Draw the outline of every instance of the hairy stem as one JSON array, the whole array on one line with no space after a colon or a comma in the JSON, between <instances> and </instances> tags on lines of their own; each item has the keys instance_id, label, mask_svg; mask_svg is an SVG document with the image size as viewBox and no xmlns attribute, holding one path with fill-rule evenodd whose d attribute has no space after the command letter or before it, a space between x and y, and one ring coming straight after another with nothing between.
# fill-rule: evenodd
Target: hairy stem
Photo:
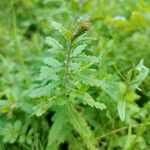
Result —
<instances>
[{"instance_id":1,"label":"hairy stem","mask_svg":"<svg viewBox=\"0 0 150 150\"><path fill-rule=\"evenodd\" d=\"M72 43L69 39L67 42L67 55L66 62L65 75L65 80L67 80L69 75L70 66L71 62L71 53Z\"/></svg>"}]
</instances>

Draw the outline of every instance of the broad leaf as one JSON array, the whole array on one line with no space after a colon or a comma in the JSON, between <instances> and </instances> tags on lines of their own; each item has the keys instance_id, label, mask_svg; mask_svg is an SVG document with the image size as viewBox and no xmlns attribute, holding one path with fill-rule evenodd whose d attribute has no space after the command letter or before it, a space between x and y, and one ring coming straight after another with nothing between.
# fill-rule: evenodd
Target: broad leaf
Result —
<instances>
[{"instance_id":1,"label":"broad leaf","mask_svg":"<svg viewBox=\"0 0 150 150\"><path fill-rule=\"evenodd\" d=\"M120 119L123 121L125 120L125 116L126 112L125 114L126 105L126 101L124 100L119 100L118 103L117 107Z\"/></svg>"}]
</instances>

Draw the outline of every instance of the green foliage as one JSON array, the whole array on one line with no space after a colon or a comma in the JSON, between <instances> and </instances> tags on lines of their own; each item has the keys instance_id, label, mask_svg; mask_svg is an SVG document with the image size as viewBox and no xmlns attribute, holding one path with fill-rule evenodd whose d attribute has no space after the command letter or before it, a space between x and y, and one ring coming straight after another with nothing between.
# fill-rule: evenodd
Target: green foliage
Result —
<instances>
[{"instance_id":1,"label":"green foliage","mask_svg":"<svg viewBox=\"0 0 150 150\"><path fill-rule=\"evenodd\" d=\"M86 144L88 149L94 150L96 149L94 145L94 141L95 139L93 138L92 131L91 131L83 117L80 115L74 107L73 105L68 105L67 108L67 117L68 117L70 122L75 129L83 139L85 143Z\"/></svg>"},{"instance_id":2,"label":"green foliage","mask_svg":"<svg viewBox=\"0 0 150 150\"><path fill-rule=\"evenodd\" d=\"M67 117L64 109L63 108L59 108L61 109L55 114L54 118L54 122L50 130L48 140L47 149L58 149L59 145L60 144L64 142L67 138L68 135L69 137L70 131L71 133L70 127L68 123L68 119L65 118Z\"/></svg>"},{"instance_id":3,"label":"green foliage","mask_svg":"<svg viewBox=\"0 0 150 150\"><path fill-rule=\"evenodd\" d=\"M149 59L150 55L150 26L150 11L149 2L145 0L132 0L128 1L120 0L97 0L93 1L89 0L37 0L1 0L0 3L0 103L0 150L64 150L89 150L122 149L126 150L137 149L142 150L149 149L150 145L149 138L150 140L150 89L149 85L150 81L149 73L150 63Z\"/></svg>"},{"instance_id":4,"label":"green foliage","mask_svg":"<svg viewBox=\"0 0 150 150\"><path fill-rule=\"evenodd\" d=\"M7 123L5 127L2 129L1 130L1 136L3 136L3 142L8 143L6 142L10 143L14 143L16 141L20 131L21 127L21 122L20 121L16 121L13 126L11 123Z\"/></svg>"}]
</instances>

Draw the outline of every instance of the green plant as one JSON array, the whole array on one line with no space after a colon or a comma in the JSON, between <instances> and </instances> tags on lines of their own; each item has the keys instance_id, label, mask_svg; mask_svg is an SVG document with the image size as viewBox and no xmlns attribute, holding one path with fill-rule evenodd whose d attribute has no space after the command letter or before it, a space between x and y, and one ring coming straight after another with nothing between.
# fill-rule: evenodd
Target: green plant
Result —
<instances>
[{"instance_id":1,"label":"green plant","mask_svg":"<svg viewBox=\"0 0 150 150\"><path fill-rule=\"evenodd\" d=\"M38 98L43 97L42 101L38 105L35 110L35 115L40 116L47 111L52 107L56 107L54 120L49 134L48 143L47 149L54 149L59 146L60 143L65 141L71 134L71 131L67 131L63 130L72 128L68 125L71 125L81 137L88 149L96 149L96 142L94 138L94 135L85 120L83 114L77 109L85 109L80 108L82 104L87 105L94 107L101 110L106 109L106 105L100 101L96 101L97 97L93 98L90 93L91 93L90 88L98 87L100 93L101 88L110 98L116 101L119 115L121 120L124 121L127 107L128 101L133 101L137 99L136 90L148 74L148 69L143 65L143 61L140 62L138 66L134 69L128 71L126 79L124 79L124 82L111 81L111 79L107 79L108 75L100 79L100 70L96 66L96 64L100 64L102 60L101 56L97 57L92 55L92 53L88 49L88 45L87 40L91 39L83 34L88 31L90 27L90 24L87 19L87 15L85 15L77 20L77 31L72 32L64 28L61 24L52 21L52 26L62 34L65 38L66 42L62 45L55 39L51 37L47 37L45 40L46 44L51 47L49 57L44 58L45 66L41 67L40 73L34 88L30 93L30 97L34 98Z\"/></svg>"},{"instance_id":2,"label":"green plant","mask_svg":"<svg viewBox=\"0 0 150 150\"><path fill-rule=\"evenodd\" d=\"M149 50L150 46L149 41L150 34L149 25L149 2L145 0L118 1L102 0L97 0L93 1L89 0L42 0L1 0L0 3L0 150L61 150L65 149L72 150L92 150L107 149L142 150L149 149L150 145L149 139L150 137L150 106L149 69L150 65L149 60L150 53Z\"/></svg>"},{"instance_id":3,"label":"green plant","mask_svg":"<svg viewBox=\"0 0 150 150\"><path fill-rule=\"evenodd\" d=\"M58 147L60 143L65 141L67 134L71 135L71 131L66 132L65 127L68 131L71 128L70 125L75 129L89 149L95 149L93 133L83 117L82 118L82 113L78 112L77 108L80 109L80 105L82 104L91 106L101 110L107 108L104 104L94 100L90 94L88 90L90 86L99 86L100 83L96 76L96 69L93 65L100 62L100 57L92 56L87 48L87 44L88 37L82 35L89 30L90 26L89 22L85 22L81 17L78 21L78 29L73 33L65 28L60 24L52 21L52 26L57 30L65 37L66 41L64 45L60 44L57 40L51 37L47 37L45 41L47 45L51 47L49 50L51 56L44 59L45 66L41 67L40 75L37 79L38 84L35 84L35 87L29 95L33 98L38 98L43 97L43 99L36 108L35 115L40 116L47 111L50 107L58 107L55 112L56 117L53 121L53 124L49 134L48 145L48 149L54 147Z\"/></svg>"}]
</instances>

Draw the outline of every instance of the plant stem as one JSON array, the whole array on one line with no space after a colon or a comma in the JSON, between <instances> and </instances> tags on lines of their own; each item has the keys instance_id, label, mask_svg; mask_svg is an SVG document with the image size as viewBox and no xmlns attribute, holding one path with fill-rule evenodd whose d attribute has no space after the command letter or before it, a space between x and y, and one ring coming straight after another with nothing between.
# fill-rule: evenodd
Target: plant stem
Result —
<instances>
[{"instance_id":1,"label":"plant stem","mask_svg":"<svg viewBox=\"0 0 150 150\"><path fill-rule=\"evenodd\" d=\"M132 141L129 146L126 150L132 150L135 144L139 138L144 132L145 130L145 126L149 123L150 124L150 122L149 122L148 121L150 117L148 117L142 125L141 125L139 130L138 131L138 132L135 137Z\"/></svg>"},{"instance_id":2,"label":"plant stem","mask_svg":"<svg viewBox=\"0 0 150 150\"><path fill-rule=\"evenodd\" d=\"M120 77L122 81L126 81L126 79L122 74L116 65L115 63L113 66L113 67L117 73L119 77Z\"/></svg>"},{"instance_id":3,"label":"plant stem","mask_svg":"<svg viewBox=\"0 0 150 150\"><path fill-rule=\"evenodd\" d=\"M124 126L124 127L116 129L108 133L102 135L96 138L99 139L106 138L108 136L122 131L127 130L129 126ZM150 125L150 122L146 122L148 123L144 123L129 125L133 128L135 128L145 125Z\"/></svg>"},{"instance_id":4,"label":"plant stem","mask_svg":"<svg viewBox=\"0 0 150 150\"><path fill-rule=\"evenodd\" d=\"M113 139L113 135L111 135L109 139L109 142L107 150L111 150L111 147ZM113 121L112 124L111 130L113 130L115 126L115 121Z\"/></svg>"},{"instance_id":5,"label":"plant stem","mask_svg":"<svg viewBox=\"0 0 150 150\"><path fill-rule=\"evenodd\" d=\"M132 131L132 127L133 126L129 125L128 130L128 132L125 144L124 150L126 150L130 142L131 138Z\"/></svg>"},{"instance_id":6,"label":"plant stem","mask_svg":"<svg viewBox=\"0 0 150 150\"><path fill-rule=\"evenodd\" d=\"M72 42L69 40L67 40L67 55L66 62L65 75L65 80L69 79L68 78L70 68L69 70L70 67L70 63L71 53Z\"/></svg>"}]
</instances>

